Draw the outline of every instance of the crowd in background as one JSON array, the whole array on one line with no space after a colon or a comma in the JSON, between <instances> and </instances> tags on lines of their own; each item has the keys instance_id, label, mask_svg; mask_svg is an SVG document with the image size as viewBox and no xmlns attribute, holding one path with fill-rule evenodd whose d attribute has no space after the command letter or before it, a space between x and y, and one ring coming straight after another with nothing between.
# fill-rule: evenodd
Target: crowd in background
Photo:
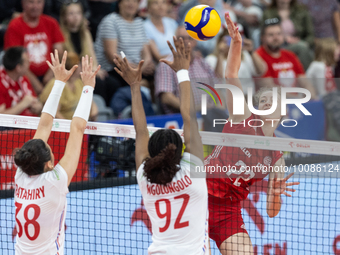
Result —
<instances>
[{"instance_id":1,"label":"crowd in background","mask_svg":"<svg viewBox=\"0 0 340 255\"><path fill-rule=\"evenodd\" d=\"M62 96L56 118L71 119L81 93L83 85L80 78L81 57L87 55L93 58L94 66L101 65L101 71L97 74L96 99L92 106L90 120L96 120L100 111L113 112L109 118L125 118L131 115L131 93L128 85L114 70L114 54L124 51L129 62L136 66L143 59L142 99L146 115L179 113L179 94L177 78L174 72L165 64L158 61L162 59L171 59L171 53L167 44L167 39L171 42L174 35L182 37L185 42L192 45L192 59L189 72L193 85L199 82L213 86L223 80L231 39L225 27L224 15L227 11L238 26L243 38L242 63L238 74L246 94L249 87L256 90L264 86L302 87L310 90L313 100L324 100L328 115L328 122L340 131L340 116L336 116L340 102L340 95L335 77L340 79L340 12L339 3L335 0L148 0L0 0L0 41L2 65L0 69L0 113L34 116L39 115L54 83L53 75L46 62L55 48L61 55L65 49L69 52L66 65L69 68L78 63L79 68L69 80ZM184 18L189 9L198 4L205 4L215 8L222 19L222 27L218 35L208 41L196 41L189 36L184 27ZM200 106L202 90L194 88L194 96L196 105ZM339 132L331 138L340 141ZM215 105L208 100L208 107ZM226 111L220 107L222 114Z\"/></svg>"}]
</instances>

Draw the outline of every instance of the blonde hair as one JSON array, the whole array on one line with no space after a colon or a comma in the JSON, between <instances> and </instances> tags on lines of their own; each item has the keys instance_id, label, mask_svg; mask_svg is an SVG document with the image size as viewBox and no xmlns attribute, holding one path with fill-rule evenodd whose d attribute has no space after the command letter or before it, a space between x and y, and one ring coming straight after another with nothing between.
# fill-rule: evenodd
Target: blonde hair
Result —
<instances>
[{"instance_id":1,"label":"blonde hair","mask_svg":"<svg viewBox=\"0 0 340 255\"><path fill-rule=\"evenodd\" d=\"M336 41L332 38L323 38L325 39L321 39L317 40L315 50L315 60L325 62L326 66L332 66L336 64L334 57L334 55L337 45Z\"/></svg>"},{"instance_id":2,"label":"blonde hair","mask_svg":"<svg viewBox=\"0 0 340 255\"><path fill-rule=\"evenodd\" d=\"M90 57L93 57L90 48L92 37L87 27L87 21L84 15L83 7L81 3L77 2L76 3L66 4L63 5L60 12L60 26L62 31L65 38L65 44L64 42L65 49L69 52L76 52L73 44L71 39L71 35L69 30L67 26L66 15L68 7L72 5L76 5L80 6L82 12L83 18L79 30L81 42L81 51L80 55L81 57L87 55Z\"/></svg>"}]
</instances>

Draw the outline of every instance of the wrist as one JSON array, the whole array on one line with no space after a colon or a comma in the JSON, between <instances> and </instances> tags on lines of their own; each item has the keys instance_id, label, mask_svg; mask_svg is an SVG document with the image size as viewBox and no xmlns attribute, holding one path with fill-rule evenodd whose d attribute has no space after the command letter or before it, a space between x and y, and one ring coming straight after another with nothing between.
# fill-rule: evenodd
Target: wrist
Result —
<instances>
[{"instance_id":1,"label":"wrist","mask_svg":"<svg viewBox=\"0 0 340 255\"><path fill-rule=\"evenodd\" d=\"M176 75L177 75L178 82L179 84L186 81L190 81L189 74L189 73L187 69L182 69L178 71L177 71Z\"/></svg>"}]
</instances>

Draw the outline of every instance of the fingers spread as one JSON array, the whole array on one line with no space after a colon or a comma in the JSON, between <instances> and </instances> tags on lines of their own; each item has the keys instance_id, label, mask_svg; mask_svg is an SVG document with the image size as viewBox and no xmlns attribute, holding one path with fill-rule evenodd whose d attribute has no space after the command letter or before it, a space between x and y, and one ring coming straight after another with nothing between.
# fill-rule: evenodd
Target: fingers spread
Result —
<instances>
[{"instance_id":1,"label":"fingers spread","mask_svg":"<svg viewBox=\"0 0 340 255\"><path fill-rule=\"evenodd\" d=\"M294 175L294 173L289 174L286 178L285 176L284 181L287 181L290 177Z\"/></svg>"},{"instance_id":2,"label":"fingers spread","mask_svg":"<svg viewBox=\"0 0 340 255\"><path fill-rule=\"evenodd\" d=\"M286 192L281 193L285 195L287 196L290 197L292 196Z\"/></svg>"},{"instance_id":3,"label":"fingers spread","mask_svg":"<svg viewBox=\"0 0 340 255\"><path fill-rule=\"evenodd\" d=\"M289 182L291 183L286 183L286 187L287 186L299 185L301 183L299 182Z\"/></svg>"},{"instance_id":4,"label":"fingers spread","mask_svg":"<svg viewBox=\"0 0 340 255\"><path fill-rule=\"evenodd\" d=\"M141 60L138 65L138 71L141 71L142 67L144 63L144 60Z\"/></svg>"},{"instance_id":5,"label":"fingers spread","mask_svg":"<svg viewBox=\"0 0 340 255\"><path fill-rule=\"evenodd\" d=\"M64 51L63 58L62 59L62 63L60 63L64 66L65 66L67 57L67 51Z\"/></svg>"},{"instance_id":6,"label":"fingers spread","mask_svg":"<svg viewBox=\"0 0 340 255\"><path fill-rule=\"evenodd\" d=\"M51 61L53 65L54 66L56 62L53 54L51 53L50 52Z\"/></svg>"},{"instance_id":7,"label":"fingers spread","mask_svg":"<svg viewBox=\"0 0 340 255\"><path fill-rule=\"evenodd\" d=\"M85 70L85 58L83 55L82 60L82 72L86 71Z\"/></svg>"},{"instance_id":8,"label":"fingers spread","mask_svg":"<svg viewBox=\"0 0 340 255\"><path fill-rule=\"evenodd\" d=\"M57 49L55 49L55 59L58 65L60 63Z\"/></svg>"},{"instance_id":9,"label":"fingers spread","mask_svg":"<svg viewBox=\"0 0 340 255\"><path fill-rule=\"evenodd\" d=\"M78 67L78 65L75 65L71 68L70 73L72 75Z\"/></svg>"},{"instance_id":10,"label":"fingers spread","mask_svg":"<svg viewBox=\"0 0 340 255\"><path fill-rule=\"evenodd\" d=\"M123 75L121 71L116 67L114 67L114 69L122 78L123 76Z\"/></svg>"},{"instance_id":11,"label":"fingers spread","mask_svg":"<svg viewBox=\"0 0 340 255\"><path fill-rule=\"evenodd\" d=\"M99 71L101 67L101 65L98 65L98 66L94 73L94 76L96 76Z\"/></svg>"},{"instance_id":12,"label":"fingers spread","mask_svg":"<svg viewBox=\"0 0 340 255\"><path fill-rule=\"evenodd\" d=\"M167 43L170 49L174 56L176 53L176 51L175 50L169 41L167 41ZM174 38L175 38L175 37L174 36Z\"/></svg>"},{"instance_id":13,"label":"fingers spread","mask_svg":"<svg viewBox=\"0 0 340 255\"><path fill-rule=\"evenodd\" d=\"M48 61L46 61L47 65L53 70L53 68L52 64Z\"/></svg>"}]
</instances>

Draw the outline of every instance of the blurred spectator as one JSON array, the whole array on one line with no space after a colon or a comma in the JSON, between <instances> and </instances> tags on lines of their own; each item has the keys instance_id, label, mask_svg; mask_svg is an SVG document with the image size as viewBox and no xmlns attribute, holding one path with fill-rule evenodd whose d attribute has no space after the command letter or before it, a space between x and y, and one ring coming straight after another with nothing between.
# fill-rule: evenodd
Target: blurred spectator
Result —
<instances>
[{"instance_id":1,"label":"blurred spectator","mask_svg":"<svg viewBox=\"0 0 340 255\"><path fill-rule=\"evenodd\" d=\"M260 45L260 30L259 26L261 19L262 21L263 12L261 8L257 5L252 2L252 0L240 0L236 2L234 6L227 4L224 5L225 9L226 9L235 13L238 19L238 22L242 24L242 25L246 31L246 33L250 39L251 38L254 42L255 48L258 48Z\"/></svg>"},{"instance_id":2,"label":"blurred spectator","mask_svg":"<svg viewBox=\"0 0 340 255\"><path fill-rule=\"evenodd\" d=\"M27 51L22 47L14 47L7 49L3 58L3 67L0 68L0 104L3 109L5 103L5 108L2 113L7 114L31 116L36 116L40 115L42 109L42 105L36 97L36 95L29 81L25 75L29 68L29 61Z\"/></svg>"},{"instance_id":3,"label":"blurred spectator","mask_svg":"<svg viewBox=\"0 0 340 255\"><path fill-rule=\"evenodd\" d=\"M114 54L123 51L126 55L127 60L133 65L137 66L140 60L144 59L144 64L142 68L143 78L147 77L149 79L153 76L155 68L144 27L144 23L142 19L136 16L138 9L138 0L118 0L118 13L113 13L106 16L99 25L95 45L95 49L98 61L102 68L108 72L110 76L114 79L114 83L104 88L100 88L104 91L100 95L104 95L108 106L113 95L118 88L123 86L127 86L127 84L113 68L115 66L113 62Z\"/></svg>"},{"instance_id":4,"label":"blurred spectator","mask_svg":"<svg viewBox=\"0 0 340 255\"><path fill-rule=\"evenodd\" d=\"M1 0L0 3L0 23L6 23L6 24L13 18L18 17L16 16L20 14L22 8L21 5L21 0Z\"/></svg>"},{"instance_id":5,"label":"blurred spectator","mask_svg":"<svg viewBox=\"0 0 340 255\"><path fill-rule=\"evenodd\" d=\"M299 0L299 2L303 4L307 7L312 18L314 29L315 38L336 38L337 42L340 43L340 12L338 2L335 0Z\"/></svg>"},{"instance_id":6,"label":"blurred spectator","mask_svg":"<svg viewBox=\"0 0 340 255\"><path fill-rule=\"evenodd\" d=\"M161 106L165 113L178 113L180 104L179 97L179 90L177 77L175 72L167 65L161 62L157 67L155 78L155 93L156 97L160 99ZM196 85L196 82L203 82L211 86L214 86L214 82L218 82L217 81L216 77L210 67L201 56L194 51L197 41L191 38L187 33L184 26L179 26L176 33L176 37L182 37L186 44L190 42L192 48L191 57L191 63L189 69L189 74L191 81L192 86L197 86ZM201 96L203 92L195 87L193 89L193 90L196 107L200 107L201 103ZM211 103L210 97L208 100L208 104ZM172 56L168 58L169 60Z\"/></svg>"},{"instance_id":7,"label":"blurred spectator","mask_svg":"<svg viewBox=\"0 0 340 255\"><path fill-rule=\"evenodd\" d=\"M313 86L306 78L302 65L299 60L293 52L281 48L284 41L284 38L281 26L278 18L271 19L265 20L262 32L262 46L256 51L259 55L267 64L267 70L263 77L268 79L261 79L261 83L260 86L272 86L275 84L285 87L295 87L297 84L301 87L308 89L311 93L313 100L317 97Z\"/></svg>"},{"instance_id":8,"label":"blurred spectator","mask_svg":"<svg viewBox=\"0 0 340 255\"><path fill-rule=\"evenodd\" d=\"M22 46L26 48L29 54L30 66L30 71L28 71L27 75L31 82L37 94L41 92L43 88L43 84L45 84L53 77L53 73L46 64L46 60L50 60L50 53L53 49L57 49L61 55L63 51L63 45L64 39L58 24L56 20L42 13L44 6L44 0L22 0L23 10L22 15L12 20L9 25L5 35L5 41L4 45L5 49L14 46Z\"/></svg>"},{"instance_id":9,"label":"blurred spectator","mask_svg":"<svg viewBox=\"0 0 340 255\"><path fill-rule=\"evenodd\" d=\"M147 36L150 40L150 46L153 57L158 61L160 59L165 57L171 53L171 52L167 44L167 40L173 43L173 37L175 34L178 25L176 21L170 18L165 17L166 13L167 4L166 0L148 0L148 11L150 16L144 23Z\"/></svg>"},{"instance_id":10,"label":"blurred spectator","mask_svg":"<svg viewBox=\"0 0 340 255\"><path fill-rule=\"evenodd\" d=\"M98 66L97 60L94 49L93 40L90 32L87 27L87 21L84 15L82 4L79 2L71 2L73 3L63 5L60 14L60 26L62 31L65 38L65 44L64 46L68 53L73 52L77 53L80 57L88 55L88 56L93 58L93 65L94 67ZM97 75L103 81L108 74L105 70L100 70ZM102 85L95 83L99 86Z\"/></svg>"},{"instance_id":11,"label":"blurred spectator","mask_svg":"<svg viewBox=\"0 0 340 255\"><path fill-rule=\"evenodd\" d=\"M191 8L197 5L208 5L211 7L215 8L219 15L223 24L225 24L223 8L222 4L222 0L188 0L181 4L179 11L180 25L184 25L184 20L187 13ZM205 56L206 56L212 53L216 46L217 38L215 35L215 37L209 40L205 41L198 41L196 46L199 51Z\"/></svg>"},{"instance_id":12,"label":"blurred spectator","mask_svg":"<svg viewBox=\"0 0 340 255\"><path fill-rule=\"evenodd\" d=\"M93 38L96 38L97 30L98 26L103 18L107 15L113 12L115 9L116 4L117 0L88 0L89 8L91 10L91 14L89 18L90 28L92 35Z\"/></svg>"},{"instance_id":13,"label":"blurred spectator","mask_svg":"<svg viewBox=\"0 0 340 255\"><path fill-rule=\"evenodd\" d=\"M69 70L75 65L79 65L77 69L70 78L67 82L61 96L58 108L56 115L56 118L63 119L72 119L74 113L79 101L84 86L81 79L80 74L81 69L80 60L79 56L73 52L68 53L65 67ZM39 97L41 102L45 103L53 87L55 79L53 77L48 83ZM98 111L96 104L92 101L92 105L89 120L95 121Z\"/></svg>"},{"instance_id":14,"label":"blurred spectator","mask_svg":"<svg viewBox=\"0 0 340 255\"><path fill-rule=\"evenodd\" d=\"M247 94L249 88L255 89L255 84L252 76L262 76L266 71L266 65L262 59L254 50L253 44L250 39L243 38L243 43L242 60L238 75L242 84L243 89L245 94ZM231 39L226 28L223 32L218 38L218 44L216 48L214 53L206 57L206 61L220 78L224 78L224 72L226 68L227 60L228 55L231 41Z\"/></svg>"},{"instance_id":15,"label":"blurred spectator","mask_svg":"<svg viewBox=\"0 0 340 255\"><path fill-rule=\"evenodd\" d=\"M338 60L339 60L339 56L340 52L336 42L333 38L324 38L326 39L321 39L317 41L315 51L315 60L311 64L306 73L307 76L313 84L315 89L319 97L323 97L327 94L331 92L336 90L336 84L334 78L334 67Z\"/></svg>"},{"instance_id":16,"label":"blurred spectator","mask_svg":"<svg viewBox=\"0 0 340 255\"><path fill-rule=\"evenodd\" d=\"M285 43L286 43L285 48L292 51L297 55L303 66L305 71L313 60L313 55L311 49L314 43L314 31L312 19L307 9L303 6L297 3L297 0L273 0L272 5L264 11L263 20L275 18L279 18L281 21L282 32L283 32Z\"/></svg>"},{"instance_id":17,"label":"blurred spectator","mask_svg":"<svg viewBox=\"0 0 340 255\"><path fill-rule=\"evenodd\" d=\"M130 118L132 117L131 112L131 91L130 87L125 87L119 88L113 97L110 105L113 110L115 115L119 118ZM146 117L147 116L151 116L155 114L152 104L152 101L150 89L147 87L149 83L143 82L141 84L141 91L143 107L145 112ZM126 116L122 116L123 113Z\"/></svg>"}]
</instances>

